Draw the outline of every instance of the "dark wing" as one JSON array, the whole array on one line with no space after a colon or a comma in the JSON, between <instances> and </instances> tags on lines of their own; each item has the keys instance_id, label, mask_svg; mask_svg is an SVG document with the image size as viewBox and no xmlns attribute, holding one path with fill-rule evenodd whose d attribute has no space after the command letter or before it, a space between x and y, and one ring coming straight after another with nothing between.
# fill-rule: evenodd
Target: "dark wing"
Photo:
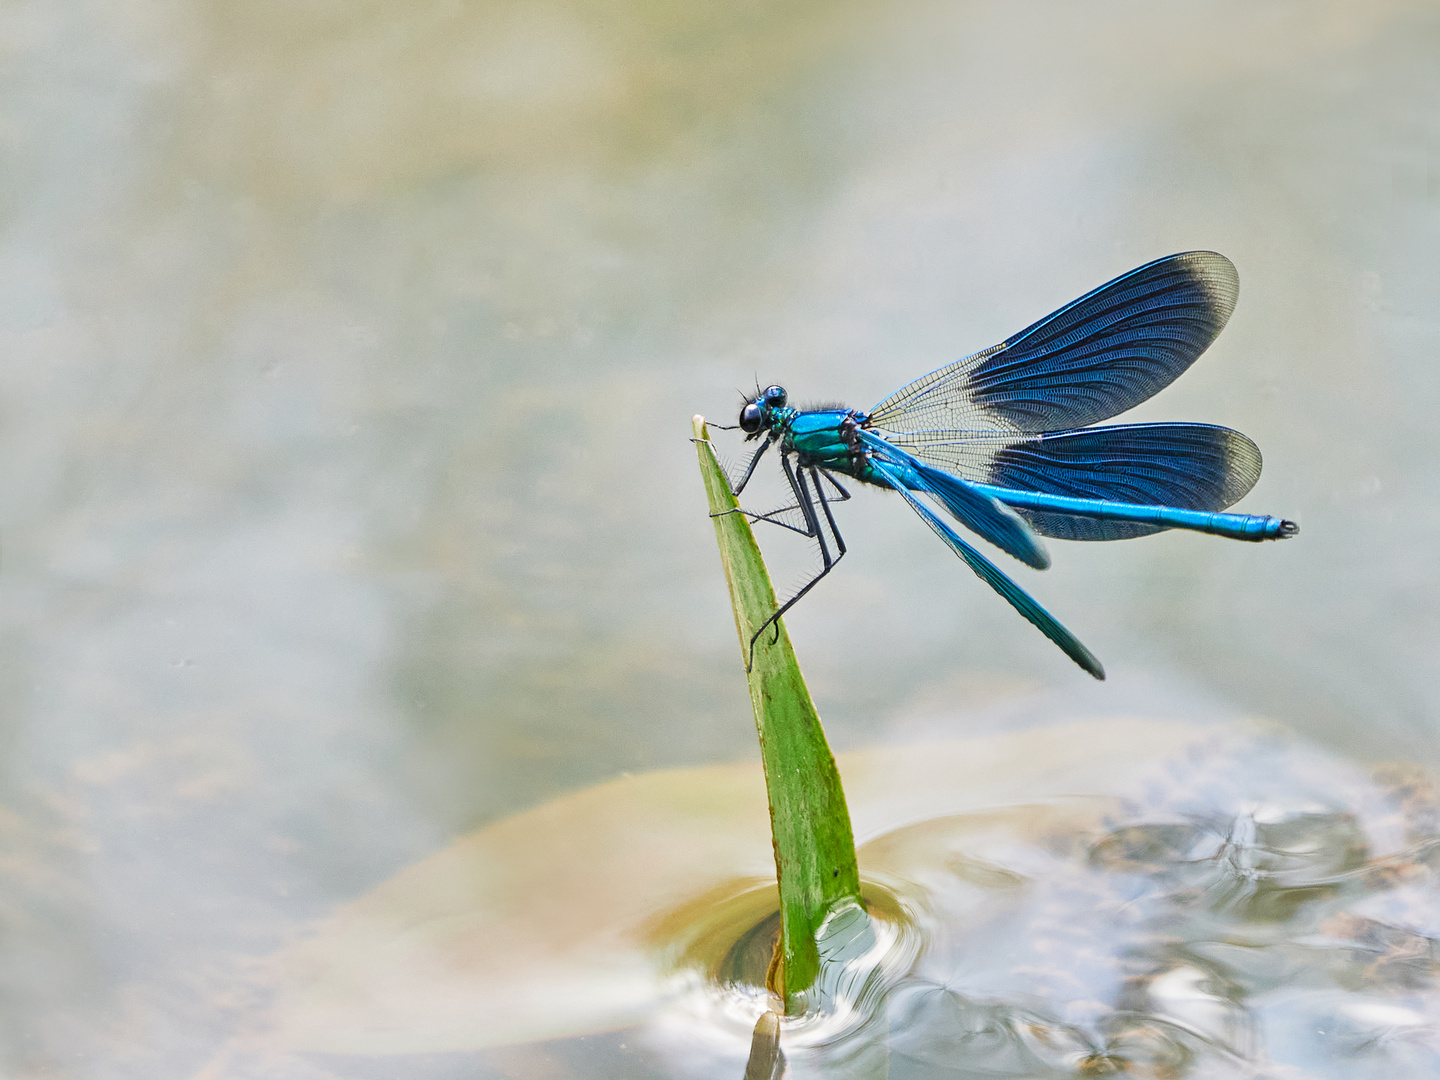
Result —
<instances>
[{"instance_id":1,"label":"dark wing","mask_svg":"<svg viewBox=\"0 0 1440 1080\"><path fill-rule=\"evenodd\" d=\"M1098 427L1030 435L929 432L893 440L919 459L969 481L1034 492L1111 501L1212 511L1224 510L1245 495L1256 483L1263 467L1259 448L1245 435L1224 427L1200 424L1135 424ZM1096 520L1076 515L1016 509L1040 535L1061 539L1110 540L1150 534L1161 529L1152 525Z\"/></svg>"},{"instance_id":2,"label":"dark wing","mask_svg":"<svg viewBox=\"0 0 1440 1080\"><path fill-rule=\"evenodd\" d=\"M870 424L890 436L937 430L998 430L1033 433L1085 426L1115 416L1149 398L1176 378L1209 346L1228 320L1238 296L1238 275L1229 260L1215 252L1197 251L1172 255L1139 267L1076 300L1000 344L931 373L896 392L870 412Z\"/></svg>"}]
</instances>

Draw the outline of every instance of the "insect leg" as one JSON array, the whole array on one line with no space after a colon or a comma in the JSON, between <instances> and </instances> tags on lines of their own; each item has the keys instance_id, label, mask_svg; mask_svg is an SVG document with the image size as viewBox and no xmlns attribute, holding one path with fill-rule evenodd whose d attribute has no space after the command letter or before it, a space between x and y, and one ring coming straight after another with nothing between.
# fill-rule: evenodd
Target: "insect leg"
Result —
<instances>
[{"instance_id":1,"label":"insect leg","mask_svg":"<svg viewBox=\"0 0 1440 1080\"><path fill-rule=\"evenodd\" d=\"M779 515L786 514L800 507L796 505L785 506L763 513L757 513L740 507L711 514L711 518L733 513L739 513L744 515L752 522L764 521L788 529L808 538L814 535L809 526L808 520L805 528L801 528L779 519ZM766 439L753 456L743 476L733 489L733 494L738 497L742 492L753 474L762 456L772 443L772 439Z\"/></svg>"},{"instance_id":2,"label":"insect leg","mask_svg":"<svg viewBox=\"0 0 1440 1080\"><path fill-rule=\"evenodd\" d=\"M828 524L835 539L839 554L832 559L816 512L803 465L798 471L792 468L787 457L782 455L782 464L809 530L806 535L818 540L823 566L822 570L774 613L752 635L747 663L747 672L753 664L753 655L756 642L765 629L773 625L777 642L779 631L778 620L829 572L847 550L836 527L818 478L814 476L814 482ZM816 471L811 467L812 477Z\"/></svg>"},{"instance_id":3,"label":"insect leg","mask_svg":"<svg viewBox=\"0 0 1440 1080\"><path fill-rule=\"evenodd\" d=\"M765 513L758 513L739 508L710 515L714 517L730 513L740 513L744 515L752 522L767 522L795 532L810 539L813 535L808 526L803 528L779 519L778 515L787 514L798 509L796 505L787 505Z\"/></svg>"},{"instance_id":4,"label":"insect leg","mask_svg":"<svg viewBox=\"0 0 1440 1080\"><path fill-rule=\"evenodd\" d=\"M848 551L830 510L830 503L824 493L816 467L812 467L810 471L812 480L823 511L836 544L837 552L834 562L837 563ZM841 502L850 499L850 493L826 472L825 477L841 494Z\"/></svg>"},{"instance_id":5,"label":"insect leg","mask_svg":"<svg viewBox=\"0 0 1440 1080\"><path fill-rule=\"evenodd\" d=\"M732 494L738 498L744 489L754 472L761 458L769 448L773 440L767 437L762 442L752 458L745 472L738 483L732 487Z\"/></svg>"},{"instance_id":6,"label":"insect leg","mask_svg":"<svg viewBox=\"0 0 1440 1080\"><path fill-rule=\"evenodd\" d=\"M811 467L810 472L815 495L826 505L833 501L848 501L851 497L849 491L835 479L832 473L817 467ZM779 515L801 510L797 500L796 504L787 505L765 513L758 513L740 508L722 513L741 512L753 522L763 521L788 529L808 538L812 538L814 534L808 522L803 528L779 519ZM845 548L827 507L826 513L833 534L843 555ZM830 498L826 497L819 477L823 477L838 494Z\"/></svg>"},{"instance_id":7,"label":"insect leg","mask_svg":"<svg viewBox=\"0 0 1440 1080\"><path fill-rule=\"evenodd\" d=\"M832 473L822 468L817 467L812 470L812 474L817 471L839 493L839 497L834 501L848 501L851 497L850 492L838 482ZM817 494L823 494L818 478L815 482Z\"/></svg>"}]
</instances>

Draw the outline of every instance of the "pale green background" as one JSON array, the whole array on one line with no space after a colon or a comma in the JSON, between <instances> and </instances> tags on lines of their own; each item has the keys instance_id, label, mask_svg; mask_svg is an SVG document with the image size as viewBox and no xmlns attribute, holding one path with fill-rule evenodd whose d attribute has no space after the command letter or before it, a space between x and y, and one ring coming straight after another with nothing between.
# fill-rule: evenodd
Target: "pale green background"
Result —
<instances>
[{"instance_id":1,"label":"pale green background","mask_svg":"<svg viewBox=\"0 0 1440 1080\"><path fill-rule=\"evenodd\" d=\"M1243 509L1298 518L1299 540L1261 547L1181 535L1105 545L1055 544L1049 573L1014 572L1108 664L1110 683L1090 681L965 570L896 499L870 494L841 509L852 555L789 621L797 648L838 746L1120 708L1167 715L1263 713L1361 758L1439 759L1440 517L1435 459L1440 358L1440 6L1425 2L1235 0L1228 2L549 3L13 0L0 6L0 621L4 635L3 791L0 795L0 1072L20 1077L188 1077L247 1013L249 965L295 928L465 830L615 773L754 755L745 684L688 432L692 412L731 422L742 386L781 380L794 394L866 407L927 370L998 340L1110 277L1172 250L1216 248L1239 266L1242 299L1228 329L1190 374L1134 416L1231 424L1261 445L1267 470ZM781 566L799 541L761 534Z\"/></svg>"}]
</instances>

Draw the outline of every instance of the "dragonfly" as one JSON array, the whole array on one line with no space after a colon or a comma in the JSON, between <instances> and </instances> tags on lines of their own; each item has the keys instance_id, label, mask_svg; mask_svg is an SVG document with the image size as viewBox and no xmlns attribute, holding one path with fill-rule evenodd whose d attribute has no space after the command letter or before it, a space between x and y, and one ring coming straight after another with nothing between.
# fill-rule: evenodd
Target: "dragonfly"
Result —
<instances>
[{"instance_id":1,"label":"dragonfly","mask_svg":"<svg viewBox=\"0 0 1440 1080\"><path fill-rule=\"evenodd\" d=\"M1032 568L1043 570L1051 564L1041 538L1104 542L1181 528L1244 541L1280 540L1298 534L1296 522L1278 517L1223 512L1252 489L1261 474L1262 457L1254 441L1227 427L1195 423L1137 423L1094 426L1140 404L1172 382L1203 353L1227 323L1238 297L1238 274L1229 259L1213 251L1188 251L1151 261L1089 292L998 344L935 370L895 392L867 412L836 405L794 407L784 386L772 385L743 400L737 426L758 447L732 490L739 498L768 449L775 447L795 502L762 514L739 508L751 521L777 524L817 542L823 568L757 629L750 641L749 664L760 635L781 617L833 570L847 550L832 508L852 496L838 476L896 492L981 579L1096 680L1105 678L1102 664L1069 630L936 513L923 495L965 528Z\"/></svg>"}]
</instances>

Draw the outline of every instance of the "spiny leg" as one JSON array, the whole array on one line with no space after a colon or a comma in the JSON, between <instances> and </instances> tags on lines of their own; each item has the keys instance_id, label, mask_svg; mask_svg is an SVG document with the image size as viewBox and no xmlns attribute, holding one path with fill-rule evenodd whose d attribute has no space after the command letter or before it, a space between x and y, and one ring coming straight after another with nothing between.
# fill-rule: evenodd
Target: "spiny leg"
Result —
<instances>
[{"instance_id":1,"label":"spiny leg","mask_svg":"<svg viewBox=\"0 0 1440 1080\"><path fill-rule=\"evenodd\" d=\"M837 526L820 480L820 471L812 465L809 470L812 483L836 546L837 552L833 561L830 557L814 506L810 500L803 466L798 472L798 492L808 503L808 521L814 537L819 545L823 562L823 569L789 600L781 606L771 618L775 626L775 640L778 641L779 626L778 621L780 617L838 564L848 550ZM850 493L828 473L823 474L840 493L841 501L848 501ZM796 476L791 476L792 485L796 485ZM752 658L754 641L752 637Z\"/></svg>"},{"instance_id":2,"label":"spiny leg","mask_svg":"<svg viewBox=\"0 0 1440 1080\"><path fill-rule=\"evenodd\" d=\"M791 504L763 513L758 513L738 507L732 510L721 511L710 516L717 517L732 513L740 513L747 517L752 523L763 522L774 524L808 538L814 536L808 527L797 526L779 519L779 515L786 514L800 510L799 506Z\"/></svg>"},{"instance_id":3,"label":"spiny leg","mask_svg":"<svg viewBox=\"0 0 1440 1080\"><path fill-rule=\"evenodd\" d=\"M818 541L823 564L821 572L768 618L752 635L747 670L753 665L753 654L756 641L766 628L775 625L775 641L778 641L778 619L823 576L829 571L832 562L807 485L803 465L798 473L791 466L788 455L781 455L782 467L790 484L805 523L803 535Z\"/></svg>"},{"instance_id":4,"label":"spiny leg","mask_svg":"<svg viewBox=\"0 0 1440 1080\"><path fill-rule=\"evenodd\" d=\"M837 547L837 552L834 562L837 563L846 554L847 549L830 510L830 503L825 495L819 479L822 474L840 493L840 501L848 501L851 497L848 491L828 473L811 467L811 477L819 500Z\"/></svg>"},{"instance_id":5,"label":"spiny leg","mask_svg":"<svg viewBox=\"0 0 1440 1080\"><path fill-rule=\"evenodd\" d=\"M814 532L798 502L784 506L762 513L751 511L741 507L710 515L715 517L730 513L742 513L753 523L763 521L787 529L807 538L813 538ZM816 467L811 467L810 472L815 494L820 499L842 555L845 550L828 508L830 501L847 501L853 496L829 471ZM800 511L805 526L797 526L779 519L779 515L787 514L793 511ZM826 497L820 477L827 481L837 494L832 498Z\"/></svg>"},{"instance_id":6,"label":"spiny leg","mask_svg":"<svg viewBox=\"0 0 1440 1080\"><path fill-rule=\"evenodd\" d=\"M751 478L761 458L771 445L773 440L769 438L765 438L753 456L739 482L732 487L732 494L738 498Z\"/></svg>"},{"instance_id":7,"label":"spiny leg","mask_svg":"<svg viewBox=\"0 0 1440 1080\"><path fill-rule=\"evenodd\" d=\"M812 481L837 548L837 555L832 560L805 477L806 467L802 466L798 471L791 468L788 457L782 455L782 464L810 531L806 535L818 541L823 564L822 570L774 613L752 635L747 663L747 672L752 667L755 643L766 628L774 625L776 642L779 634L778 620L828 573L845 553L847 549L836 525L816 469L809 466ZM826 473L826 477L848 500L849 494Z\"/></svg>"},{"instance_id":8,"label":"spiny leg","mask_svg":"<svg viewBox=\"0 0 1440 1080\"><path fill-rule=\"evenodd\" d=\"M808 538L814 535L807 520L806 527L802 528L778 519L778 515L785 514L800 508L804 518L804 511L798 504L781 507L762 513L754 512L738 506L733 509L712 513L710 517L718 517L733 513L743 514L752 522L764 521L788 529ZM741 478L732 488L732 494L738 498L750 480L761 458L774 440L766 439L757 450ZM792 479L792 491L795 485Z\"/></svg>"},{"instance_id":9,"label":"spiny leg","mask_svg":"<svg viewBox=\"0 0 1440 1080\"><path fill-rule=\"evenodd\" d=\"M850 492L838 482L832 473L822 468L812 467L812 478L817 472L837 490L839 496L836 501L848 501L851 497ZM823 498L823 491L817 478L815 482L816 492L822 496L822 502L828 501Z\"/></svg>"}]
</instances>

